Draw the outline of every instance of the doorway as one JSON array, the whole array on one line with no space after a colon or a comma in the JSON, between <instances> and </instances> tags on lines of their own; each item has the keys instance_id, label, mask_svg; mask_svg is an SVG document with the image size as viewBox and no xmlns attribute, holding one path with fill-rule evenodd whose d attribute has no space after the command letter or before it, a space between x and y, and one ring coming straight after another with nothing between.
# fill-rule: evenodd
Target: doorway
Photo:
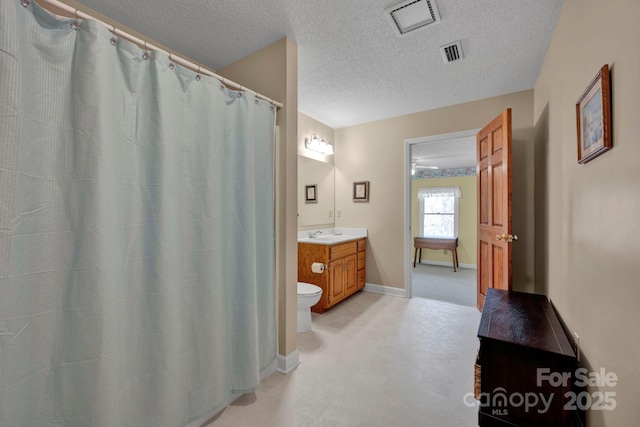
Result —
<instances>
[{"instance_id":1,"label":"doorway","mask_svg":"<svg viewBox=\"0 0 640 427\"><path fill-rule=\"evenodd\" d=\"M471 130L405 140L405 239L405 297L432 295L436 299L446 298L447 283L457 280L470 282L470 291L473 295L464 297L460 294L451 296L452 302L467 305L469 298L475 299L476 270L467 270L475 267L476 225L477 208L476 204L475 169L476 157L475 152L476 136L480 129ZM450 177L473 167L473 178L468 177L467 181L473 184L466 186L462 196L467 193L465 213L472 218L465 220L464 230L473 229L473 233L467 231L458 249L458 258L463 253L463 258L460 262L463 269L454 273L452 269L452 260L425 260L429 263L417 263L414 269L414 254L413 237L420 234L421 225L418 220L417 197L413 185L415 174L420 178L440 177L441 178ZM440 283L431 289L424 289L425 283ZM459 182L455 179L445 179L439 182L450 184ZM422 259L437 257L437 255L427 255L424 249ZM449 255L440 250L440 257Z\"/></svg>"}]
</instances>

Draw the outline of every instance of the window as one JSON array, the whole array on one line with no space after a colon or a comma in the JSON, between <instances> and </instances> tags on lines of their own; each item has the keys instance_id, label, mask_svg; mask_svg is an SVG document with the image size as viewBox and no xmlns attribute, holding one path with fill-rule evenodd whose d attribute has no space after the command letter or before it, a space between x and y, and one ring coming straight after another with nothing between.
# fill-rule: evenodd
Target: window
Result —
<instances>
[{"instance_id":1,"label":"window","mask_svg":"<svg viewBox=\"0 0 640 427\"><path fill-rule=\"evenodd\" d=\"M458 231L458 199L461 195L459 187L434 187L430 188L421 188L418 193L420 210L420 235L429 237L452 238L457 237Z\"/></svg>"}]
</instances>

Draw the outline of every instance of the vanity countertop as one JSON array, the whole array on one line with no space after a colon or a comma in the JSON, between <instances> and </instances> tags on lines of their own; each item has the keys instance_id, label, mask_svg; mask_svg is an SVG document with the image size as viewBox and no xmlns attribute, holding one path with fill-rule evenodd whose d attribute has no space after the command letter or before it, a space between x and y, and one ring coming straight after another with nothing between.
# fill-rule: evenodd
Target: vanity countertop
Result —
<instances>
[{"instance_id":1,"label":"vanity countertop","mask_svg":"<svg viewBox=\"0 0 640 427\"><path fill-rule=\"evenodd\" d=\"M306 243L324 245L329 245L367 238L367 229L363 228L335 228L333 229L307 230L298 232L298 243ZM315 232L320 232L314 237L310 237L310 234Z\"/></svg>"}]
</instances>

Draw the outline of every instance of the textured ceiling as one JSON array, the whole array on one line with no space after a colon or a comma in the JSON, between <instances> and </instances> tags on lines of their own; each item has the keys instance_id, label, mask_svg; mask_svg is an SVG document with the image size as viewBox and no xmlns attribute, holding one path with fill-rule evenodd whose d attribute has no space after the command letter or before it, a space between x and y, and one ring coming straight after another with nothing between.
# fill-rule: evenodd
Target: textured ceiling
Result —
<instances>
[{"instance_id":1,"label":"textured ceiling","mask_svg":"<svg viewBox=\"0 0 640 427\"><path fill-rule=\"evenodd\" d=\"M334 128L338 128L528 89L534 86L562 5L562 0L436 0L441 22L399 36L383 10L395 2L391 0L254 0L196 0L186 1L164 0L77 0L83 4L213 69L220 69L287 36L297 43L299 60L299 111ZM450 64L443 63L439 46L461 40L464 59Z\"/></svg>"},{"instance_id":2,"label":"textured ceiling","mask_svg":"<svg viewBox=\"0 0 640 427\"><path fill-rule=\"evenodd\" d=\"M443 169L469 167L474 167L476 163L476 137L470 137L439 140L415 144L411 148L411 152L412 162L418 166L435 166L439 169Z\"/></svg>"}]
</instances>

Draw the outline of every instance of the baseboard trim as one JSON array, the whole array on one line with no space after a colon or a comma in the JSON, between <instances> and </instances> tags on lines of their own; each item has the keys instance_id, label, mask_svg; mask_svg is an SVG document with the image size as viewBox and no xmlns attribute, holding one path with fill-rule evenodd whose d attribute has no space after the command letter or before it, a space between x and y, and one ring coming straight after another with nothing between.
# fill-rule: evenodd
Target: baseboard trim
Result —
<instances>
[{"instance_id":1,"label":"baseboard trim","mask_svg":"<svg viewBox=\"0 0 640 427\"><path fill-rule=\"evenodd\" d=\"M399 297L406 297L406 293L405 289L398 288L379 285L368 283L366 283L363 289L363 291L381 294L394 296Z\"/></svg>"},{"instance_id":2,"label":"baseboard trim","mask_svg":"<svg viewBox=\"0 0 640 427\"><path fill-rule=\"evenodd\" d=\"M276 358L277 360L277 364L276 371L285 375L289 373L294 369L300 364L299 353L298 349L296 349L288 355L285 356L278 354Z\"/></svg>"},{"instance_id":3,"label":"baseboard trim","mask_svg":"<svg viewBox=\"0 0 640 427\"><path fill-rule=\"evenodd\" d=\"M440 261L424 260L419 263L420 264L442 266L453 267L453 263L445 261ZM459 263L458 268L473 269L477 269L477 265L473 264L467 264Z\"/></svg>"}]
</instances>

